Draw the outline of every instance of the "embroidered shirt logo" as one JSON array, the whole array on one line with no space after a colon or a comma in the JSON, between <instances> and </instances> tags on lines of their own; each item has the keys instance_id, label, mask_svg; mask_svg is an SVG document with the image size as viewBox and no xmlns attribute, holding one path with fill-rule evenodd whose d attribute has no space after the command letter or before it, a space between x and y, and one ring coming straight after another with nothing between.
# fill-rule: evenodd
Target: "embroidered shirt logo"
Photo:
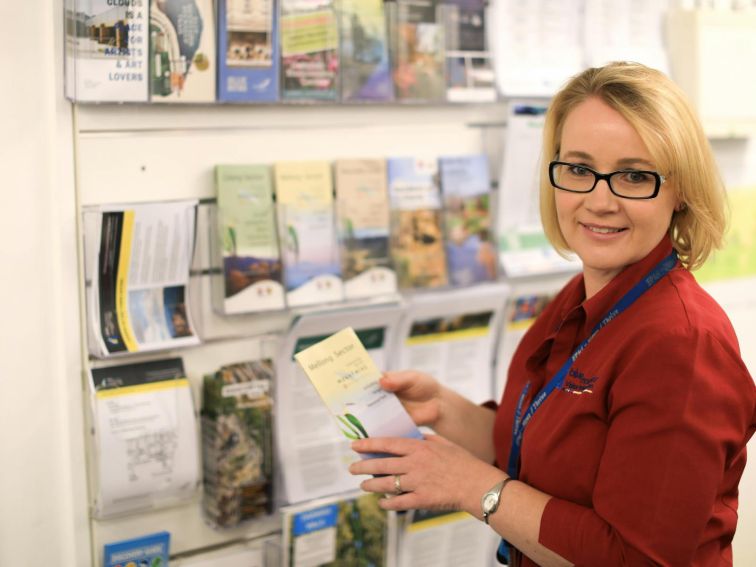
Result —
<instances>
[{"instance_id":1,"label":"embroidered shirt logo","mask_svg":"<svg viewBox=\"0 0 756 567\"><path fill-rule=\"evenodd\" d=\"M568 375L563 384L562 389L565 392L577 395L588 394L593 394L593 385L598 381L598 376L588 377L585 374L576 368L571 368Z\"/></svg>"}]
</instances>

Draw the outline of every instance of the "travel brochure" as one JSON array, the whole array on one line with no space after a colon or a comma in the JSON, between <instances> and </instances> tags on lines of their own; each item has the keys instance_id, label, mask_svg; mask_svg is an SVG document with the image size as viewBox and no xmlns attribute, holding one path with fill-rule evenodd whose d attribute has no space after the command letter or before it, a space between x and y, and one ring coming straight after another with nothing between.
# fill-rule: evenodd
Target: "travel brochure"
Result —
<instances>
[{"instance_id":1,"label":"travel brochure","mask_svg":"<svg viewBox=\"0 0 756 567\"><path fill-rule=\"evenodd\" d=\"M464 286L496 279L498 262L490 209L491 188L488 161L484 154L439 158L440 180L444 203L444 222L446 242L446 248L451 284L457 286Z\"/></svg>"},{"instance_id":2,"label":"travel brochure","mask_svg":"<svg viewBox=\"0 0 756 567\"><path fill-rule=\"evenodd\" d=\"M444 287L448 284L448 276L442 224L442 204L439 185L437 164L435 160L408 158L389 158L388 163L388 188L392 212L391 225L391 249L399 287L403 289Z\"/></svg>"},{"instance_id":3,"label":"travel brochure","mask_svg":"<svg viewBox=\"0 0 756 567\"><path fill-rule=\"evenodd\" d=\"M281 565L287 567L344 567L371 566L376 567L393 565L392 557L395 551L396 526L397 518L396 513L384 511L379 507L377 494L353 493L319 499L294 506L283 507L281 511L283 536Z\"/></svg>"},{"instance_id":4,"label":"travel brochure","mask_svg":"<svg viewBox=\"0 0 756 567\"><path fill-rule=\"evenodd\" d=\"M346 438L353 440L371 437L405 437L423 439L421 433L395 395L382 390L378 382L382 372L377 368L352 327L348 327L297 353L295 358L302 368L335 419L339 429ZM367 459L375 455L362 455Z\"/></svg>"},{"instance_id":5,"label":"travel brochure","mask_svg":"<svg viewBox=\"0 0 756 567\"><path fill-rule=\"evenodd\" d=\"M497 340L506 300L509 293L509 285L503 282L495 282L457 290L453 293L435 292L414 295L409 299L405 314L399 326L396 351L392 364L393 369L412 369L425 372L433 376L443 384L477 403L482 403L492 399L492 392L494 348Z\"/></svg>"},{"instance_id":6,"label":"travel brochure","mask_svg":"<svg viewBox=\"0 0 756 567\"><path fill-rule=\"evenodd\" d=\"M272 392L275 376L271 359L262 359L227 365L212 374L207 374L203 380L202 425L203 467L203 507L207 518L215 526L225 528L235 526L247 520L273 512L273 399Z\"/></svg>"},{"instance_id":7,"label":"travel brochure","mask_svg":"<svg viewBox=\"0 0 756 567\"><path fill-rule=\"evenodd\" d=\"M372 296L396 292L397 284L396 275L392 267L389 246L390 206L386 189L386 165L383 159L337 160L334 167L337 212L342 272L345 282L345 294L348 299Z\"/></svg>"},{"instance_id":8,"label":"travel brochure","mask_svg":"<svg viewBox=\"0 0 756 567\"><path fill-rule=\"evenodd\" d=\"M199 485L199 453L196 441L197 431L191 389L181 359L174 358L148 362L93 368L90 373L90 391L92 400L95 492L94 513L97 518L103 518L175 504L189 499L195 495Z\"/></svg>"},{"instance_id":9,"label":"travel brochure","mask_svg":"<svg viewBox=\"0 0 756 567\"><path fill-rule=\"evenodd\" d=\"M284 261L284 280L287 304L292 307L343 300L343 285L339 260L333 201L331 165L327 161L308 161L304 162L277 162L274 166L275 183L278 208L278 229Z\"/></svg>"},{"instance_id":10,"label":"travel brochure","mask_svg":"<svg viewBox=\"0 0 756 567\"><path fill-rule=\"evenodd\" d=\"M295 357L300 352L351 325L376 369L387 369L390 350L396 339L396 330L403 310L397 303L355 308L332 307L318 312L306 313L296 319L286 334L276 357L277 381L276 443L278 456L282 464L280 492L283 502L294 503L357 489L363 478L349 474L348 465L360 458L350 447L351 439L340 430L342 423L330 411L331 405L324 403L317 390ZM373 425L361 421L363 427L370 433ZM343 430L354 436L352 425Z\"/></svg>"},{"instance_id":11,"label":"travel brochure","mask_svg":"<svg viewBox=\"0 0 756 567\"><path fill-rule=\"evenodd\" d=\"M196 200L126 205L108 205L89 207L84 212L85 252L85 269L87 280L87 308L90 354L102 358L124 354L195 345L199 343L189 307L189 272L194 248Z\"/></svg>"},{"instance_id":12,"label":"travel brochure","mask_svg":"<svg viewBox=\"0 0 756 567\"><path fill-rule=\"evenodd\" d=\"M341 101L346 102L426 101L487 102L496 100L491 52L486 45L484 0L391 0L251 0L65 0L65 35L66 97L77 102L153 102L157 103L218 102L248 103Z\"/></svg>"},{"instance_id":13,"label":"travel brochure","mask_svg":"<svg viewBox=\"0 0 756 567\"><path fill-rule=\"evenodd\" d=\"M281 309L285 307L285 291L283 285L283 269L276 230L273 194L273 182L270 168L262 165L217 165L215 171L217 200L215 242L211 249L221 257L214 264L221 268L222 273L212 276L214 307L222 314L230 314Z\"/></svg>"}]
</instances>

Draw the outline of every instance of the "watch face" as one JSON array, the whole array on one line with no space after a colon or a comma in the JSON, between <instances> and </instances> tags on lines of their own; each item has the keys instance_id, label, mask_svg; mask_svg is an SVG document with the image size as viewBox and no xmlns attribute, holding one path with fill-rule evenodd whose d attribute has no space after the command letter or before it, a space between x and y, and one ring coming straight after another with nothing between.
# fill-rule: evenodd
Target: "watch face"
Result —
<instances>
[{"instance_id":1,"label":"watch face","mask_svg":"<svg viewBox=\"0 0 756 567\"><path fill-rule=\"evenodd\" d=\"M486 494L484 498L483 505L484 510L488 511L492 509L496 504L498 499L496 494Z\"/></svg>"}]
</instances>

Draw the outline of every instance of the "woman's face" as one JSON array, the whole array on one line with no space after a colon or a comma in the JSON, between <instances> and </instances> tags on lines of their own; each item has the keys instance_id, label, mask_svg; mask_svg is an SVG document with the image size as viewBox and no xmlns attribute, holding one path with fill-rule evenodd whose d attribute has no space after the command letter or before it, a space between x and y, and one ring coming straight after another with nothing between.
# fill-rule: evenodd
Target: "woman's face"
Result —
<instances>
[{"instance_id":1,"label":"woman's face","mask_svg":"<svg viewBox=\"0 0 756 567\"><path fill-rule=\"evenodd\" d=\"M583 260L585 277L599 277L604 285L625 267L642 259L656 246L668 230L677 199L670 181L665 182L654 199L632 200L619 197L611 192L605 180L600 180L591 193L574 193L555 189L556 208L560 228L568 245ZM620 114L598 98L592 97L575 107L566 117L561 136L559 160L586 166L601 173L608 173L622 169L658 170L648 150L636 131Z\"/></svg>"}]
</instances>

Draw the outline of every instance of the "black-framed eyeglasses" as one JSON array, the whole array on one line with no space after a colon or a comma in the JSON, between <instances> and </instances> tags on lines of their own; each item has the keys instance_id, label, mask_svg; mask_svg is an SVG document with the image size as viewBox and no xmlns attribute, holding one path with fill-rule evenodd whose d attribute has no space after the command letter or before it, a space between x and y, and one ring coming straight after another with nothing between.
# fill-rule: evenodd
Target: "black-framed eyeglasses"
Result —
<instances>
[{"instance_id":1,"label":"black-framed eyeglasses","mask_svg":"<svg viewBox=\"0 0 756 567\"><path fill-rule=\"evenodd\" d=\"M665 177L654 171L631 169L625 169L607 173L600 173L584 165L558 161L552 161L549 165L549 178L552 186L561 190L578 193L588 193L594 190L599 180L605 180L613 194L619 197L629 199L651 199L657 196L661 186L666 181Z\"/></svg>"}]
</instances>

